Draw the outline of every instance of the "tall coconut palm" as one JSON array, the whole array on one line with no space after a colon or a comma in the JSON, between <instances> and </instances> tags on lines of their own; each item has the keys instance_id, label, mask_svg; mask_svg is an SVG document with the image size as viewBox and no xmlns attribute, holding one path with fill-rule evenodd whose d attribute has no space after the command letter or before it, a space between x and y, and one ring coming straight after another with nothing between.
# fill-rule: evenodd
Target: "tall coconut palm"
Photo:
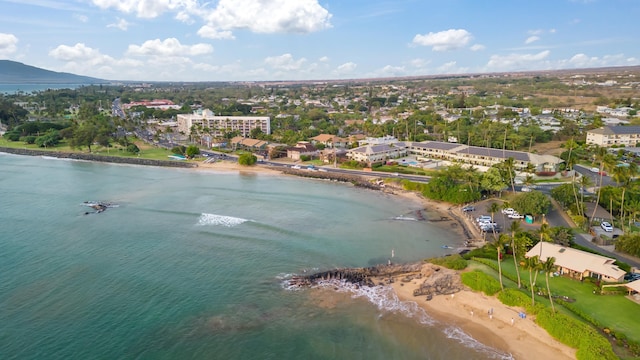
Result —
<instances>
[{"instance_id":1,"label":"tall coconut palm","mask_svg":"<svg viewBox=\"0 0 640 360\"><path fill-rule=\"evenodd\" d=\"M529 271L529 283L531 294L532 302L532 306L534 306L535 302L534 285L535 281L533 277L533 271L537 272L540 266L539 255L534 256L529 258L525 258L524 263L525 268Z\"/></svg>"},{"instance_id":2,"label":"tall coconut palm","mask_svg":"<svg viewBox=\"0 0 640 360\"><path fill-rule=\"evenodd\" d=\"M518 283L518 288L521 288L521 278L519 270L518 261L516 241L516 235L521 229L519 221L513 221L510 225L509 229L511 234L510 238L511 242L511 246L513 259L517 275Z\"/></svg>"},{"instance_id":3,"label":"tall coconut palm","mask_svg":"<svg viewBox=\"0 0 640 360\"><path fill-rule=\"evenodd\" d=\"M599 166L599 173L598 190L596 202L592 215L589 220L590 225L595 217L595 216L601 195L601 191L604 171L609 169L615 162L613 157L608 151L606 147L599 147L599 146L595 148L594 160Z\"/></svg>"},{"instance_id":4,"label":"tall coconut palm","mask_svg":"<svg viewBox=\"0 0 640 360\"><path fill-rule=\"evenodd\" d=\"M626 188L629 186L637 172L637 165L633 162L626 166L620 166L614 167L612 175L613 178L622 190L620 206L620 213L621 223L624 227L625 213L624 208L625 194Z\"/></svg>"},{"instance_id":5,"label":"tall coconut palm","mask_svg":"<svg viewBox=\"0 0 640 360\"><path fill-rule=\"evenodd\" d=\"M540 265L542 265L542 269L545 273L545 278L548 296L552 307L552 311L555 312L554 304L553 302L549 284L549 274L554 272L555 270L555 258L553 257L549 257Z\"/></svg>"},{"instance_id":6,"label":"tall coconut palm","mask_svg":"<svg viewBox=\"0 0 640 360\"><path fill-rule=\"evenodd\" d=\"M542 224L538 230L539 239L540 245L540 251L538 257L539 258L543 257L542 256L542 250L543 242L549 242L553 239L551 239L552 230L548 224L544 223L545 224ZM537 277L538 273L536 272L534 281L537 281Z\"/></svg>"},{"instance_id":7,"label":"tall coconut palm","mask_svg":"<svg viewBox=\"0 0 640 360\"><path fill-rule=\"evenodd\" d=\"M582 175L579 180L578 184L579 184L581 190L581 194L579 207L580 215L585 216L584 211L584 192L588 187L592 185L592 182L590 177Z\"/></svg>"},{"instance_id":8,"label":"tall coconut palm","mask_svg":"<svg viewBox=\"0 0 640 360\"><path fill-rule=\"evenodd\" d=\"M493 226L494 220L494 216L496 212L500 211L500 205L497 204L499 203L493 202L489 205L488 211L491 213L491 218L493 234L494 238L496 237L495 226Z\"/></svg>"},{"instance_id":9,"label":"tall coconut palm","mask_svg":"<svg viewBox=\"0 0 640 360\"><path fill-rule=\"evenodd\" d=\"M508 237L503 234L499 236L498 236L492 244L492 248L493 247L497 250L498 262L499 274L499 278L501 290L504 290L502 274L502 269L501 265L503 254L504 247L508 242Z\"/></svg>"}]
</instances>

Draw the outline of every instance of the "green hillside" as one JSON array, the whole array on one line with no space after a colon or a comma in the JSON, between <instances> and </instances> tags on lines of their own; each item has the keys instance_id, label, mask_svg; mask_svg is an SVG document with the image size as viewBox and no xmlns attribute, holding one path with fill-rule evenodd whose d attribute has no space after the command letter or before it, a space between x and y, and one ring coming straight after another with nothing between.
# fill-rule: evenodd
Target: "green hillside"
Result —
<instances>
[{"instance_id":1,"label":"green hillside","mask_svg":"<svg viewBox=\"0 0 640 360\"><path fill-rule=\"evenodd\" d=\"M0 84L86 84L107 83L108 81L100 79L72 74L68 73L56 72L43 69L8 60L0 60Z\"/></svg>"}]
</instances>

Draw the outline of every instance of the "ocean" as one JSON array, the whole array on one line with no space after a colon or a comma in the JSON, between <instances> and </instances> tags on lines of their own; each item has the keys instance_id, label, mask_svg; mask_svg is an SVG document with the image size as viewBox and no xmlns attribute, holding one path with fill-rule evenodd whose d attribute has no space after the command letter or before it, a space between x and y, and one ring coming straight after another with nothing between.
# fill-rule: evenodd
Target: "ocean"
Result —
<instances>
[{"instance_id":1,"label":"ocean","mask_svg":"<svg viewBox=\"0 0 640 360\"><path fill-rule=\"evenodd\" d=\"M286 281L290 276L338 267L357 267L385 263L394 251L394 262L407 262L450 253L442 245L459 244L463 239L442 227L415 218L422 205L400 197L333 182L274 175L133 166L0 154L0 359L462 359L502 359L510 356L479 343L457 328L439 322L411 302L400 302L387 287L361 288L335 283L312 289L289 289ZM85 201L101 201L115 205L98 214Z\"/></svg>"},{"instance_id":2,"label":"ocean","mask_svg":"<svg viewBox=\"0 0 640 360\"><path fill-rule=\"evenodd\" d=\"M0 94L15 94L19 92L30 93L40 91L44 91L50 89L54 90L61 89L75 89L82 86L88 86L88 84L24 84L0 84Z\"/></svg>"}]
</instances>

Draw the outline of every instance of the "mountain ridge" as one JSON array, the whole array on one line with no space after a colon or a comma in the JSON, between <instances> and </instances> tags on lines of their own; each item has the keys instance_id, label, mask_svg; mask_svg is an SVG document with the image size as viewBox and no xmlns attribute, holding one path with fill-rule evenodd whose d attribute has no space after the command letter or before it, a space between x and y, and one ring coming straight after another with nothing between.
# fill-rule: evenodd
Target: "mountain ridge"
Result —
<instances>
[{"instance_id":1,"label":"mountain ridge","mask_svg":"<svg viewBox=\"0 0 640 360\"><path fill-rule=\"evenodd\" d=\"M108 83L109 81L101 79L69 73L52 71L24 64L19 62L8 60L0 60L0 84L87 84Z\"/></svg>"}]
</instances>

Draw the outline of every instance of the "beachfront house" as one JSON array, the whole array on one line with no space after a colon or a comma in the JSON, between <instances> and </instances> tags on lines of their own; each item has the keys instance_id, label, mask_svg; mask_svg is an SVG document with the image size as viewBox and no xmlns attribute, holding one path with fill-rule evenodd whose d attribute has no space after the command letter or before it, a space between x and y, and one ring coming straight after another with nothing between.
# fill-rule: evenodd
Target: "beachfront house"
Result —
<instances>
[{"instance_id":1,"label":"beachfront house","mask_svg":"<svg viewBox=\"0 0 640 360\"><path fill-rule=\"evenodd\" d=\"M547 242L539 242L524 255L528 258L535 256L539 256L542 263L550 257L555 258L555 263L559 274L579 280L586 278L591 278L607 282L619 282L623 281L625 271L614 265L615 259Z\"/></svg>"},{"instance_id":2,"label":"beachfront house","mask_svg":"<svg viewBox=\"0 0 640 360\"><path fill-rule=\"evenodd\" d=\"M307 156L311 158L317 157L319 153L318 149L310 143L305 141L299 141L295 146L287 148L287 157L293 160L301 160L302 156Z\"/></svg>"}]
</instances>

